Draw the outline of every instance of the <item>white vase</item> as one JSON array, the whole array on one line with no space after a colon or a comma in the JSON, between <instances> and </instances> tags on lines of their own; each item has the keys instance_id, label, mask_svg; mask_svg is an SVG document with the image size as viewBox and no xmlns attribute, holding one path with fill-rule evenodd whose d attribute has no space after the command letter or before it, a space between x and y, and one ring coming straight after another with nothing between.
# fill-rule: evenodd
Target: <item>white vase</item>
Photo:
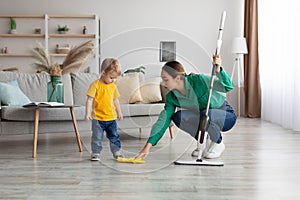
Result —
<instances>
[{"instance_id":1,"label":"white vase","mask_svg":"<svg viewBox=\"0 0 300 200\"><path fill-rule=\"evenodd\" d=\"M16 29L12 29L11 31L10 29L10 34L16 34L17 32L17 30Z\"/></svg>"},{"instance_id":2,"label":"white vase","mask_svg":"<svg viewBox=\"0 0 300 200\"><path fill-rule=\"evenodd\" d=\"M66 34L67 31L58 31L59 34Z\"/></svg>"}]
</instances>

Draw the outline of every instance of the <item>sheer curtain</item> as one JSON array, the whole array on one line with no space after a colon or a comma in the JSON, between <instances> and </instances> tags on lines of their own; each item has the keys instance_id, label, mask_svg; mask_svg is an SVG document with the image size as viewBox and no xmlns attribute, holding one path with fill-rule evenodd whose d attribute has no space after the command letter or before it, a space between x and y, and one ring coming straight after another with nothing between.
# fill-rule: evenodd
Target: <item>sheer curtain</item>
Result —
<instances>
[{"instance_id":1,"label":"sheer curtain","mask_svg":"<svg viewBox=\"0 0 300 200\"><path fill-rule=\"evenodd\" d=\"M296 7L297 3L296 0L288 0L284 1L274 0L260 0L258 6L259 55L262 96L262 107L261 118L270 122L279 124L283 127L298 131L300 131L300 54L299 47L300 43L299 20L300 20L299 15L295 13L300 9Z\"/></svg>"}]
</instances>

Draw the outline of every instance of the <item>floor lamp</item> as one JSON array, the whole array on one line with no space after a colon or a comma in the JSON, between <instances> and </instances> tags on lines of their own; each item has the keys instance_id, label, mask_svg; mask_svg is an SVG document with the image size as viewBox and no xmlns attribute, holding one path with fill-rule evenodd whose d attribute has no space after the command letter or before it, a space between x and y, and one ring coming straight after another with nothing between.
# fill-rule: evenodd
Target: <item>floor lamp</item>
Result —
<instances>
[{"instance_id":1,"label":"floor lamp","mask_svg":"<svg viewBox=\"0 0 300 200\"><path fill-rule=\"evenodd\" d=\"M244 82L244 73L243 66L241 62L241 58L243 55L248 53L246 41L247 40L243 37L235 37L232 44L232 53L236 55L236 56L232 72L231 77L231 79L233 79L236 68L237 69L238 87L238 117L240 117L240 89Z\"/></svg>"}]
</instances>

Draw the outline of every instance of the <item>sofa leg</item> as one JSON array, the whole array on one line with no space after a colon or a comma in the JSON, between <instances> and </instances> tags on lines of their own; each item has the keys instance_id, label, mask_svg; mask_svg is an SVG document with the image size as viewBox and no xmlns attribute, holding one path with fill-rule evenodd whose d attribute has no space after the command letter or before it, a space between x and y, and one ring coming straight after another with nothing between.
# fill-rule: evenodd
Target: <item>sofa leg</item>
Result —
<instances>
[{"instance_id":1,"label":"sofa leg","mask_svg":"<svg viewBox=\"0 0 300 200\"><path fill-rule=\"evenodd\" d=\"M139 139L143 138L142 137L142 130L143 129L139 128Z\"/></svg>"},{"instance_id":2,"label":"sofa leg","mask_svg":"<svg viewBox=\"0 0 300 200\"><path fill-rule=\"evenodd\" d=\"M173 139L173 126L171 124L169 127L169 131L171 139Z\"/></svg>"}]
</instances>

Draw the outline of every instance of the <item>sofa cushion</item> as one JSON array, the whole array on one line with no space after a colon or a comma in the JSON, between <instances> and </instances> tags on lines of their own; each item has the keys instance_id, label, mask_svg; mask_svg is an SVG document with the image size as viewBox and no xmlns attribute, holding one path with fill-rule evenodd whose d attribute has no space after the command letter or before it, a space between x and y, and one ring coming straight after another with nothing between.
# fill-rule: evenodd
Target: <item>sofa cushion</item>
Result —
<instances>
[{"instance_id":1,"label":"sofa cushion","mask_svg":"<svg viewBox=\"0 0 300 200\"><path fill-rule=\"evenodd\" d=\"M67 105L72 105L74 104L73 100L73 96L72 85L71 78L70 74L66 74L62 76L62 79L61 79L64 84L64 103Z\"/></svg>"},{"instance_id":2,"label":"sofa cushion","mask_svg":"<svg viewBox=\"0 0 300 200\"><path fill-rule=\"evenodd\" d=\"M160 86L161 78L159 77L154 77L156 78L151 78L141 82L140 85L140 91L142 98L142 103L153 103L162 101L162 98Z\"/></svg>"},{"instance_id":3,"label":"sofa cushion","mask_svg":"<svg viewBox=\"0 0 300 200\"><path fill-rule=\"evenodd\" d=\"M86 101L86 93L91 83L96 80L99 79L99 74L93 73L89 73L77 72L75 73L71 73L71 77L73 90L74 104L77 105L85 105Z\"/></svg>"},{"instance_id":4,"label":"sofa cushion","mask_svg":"<svg viewBox=\"0 0 300 200\"><path fill-rule=\"evenodd\" d=\"M12 105L19 106L30 102L30 100L21 90L18 85L18 83L15 79L14 81L6 82L0 82L0 100L1 104L6 105Z\"/></svg>"},{"instance_id":5,"label":"sofa cushion","mask_svg":"<svg viewBox=\"0 0 300 200\"><path fill-rule=\"evenodd\" d=\"M123 117L129 117L140 116L144 116L151 115L149 116L155 115L159 115L160 113L164 108L164 103L154 103L152 104L121 104L120 107L122 111Z\"/></svg>"},{"instance_id":6,"label":"sofa cushion","mask_svg":"<svg viewBox=\"0 0 300 200\"><path fill-rule=\"evenodd\" d=\"M35 73L33 74L17 72L0 72L0 82L8 81L17 80L20 88L28 98L32 101L47 101L47 84L50 80L50 76L47 74L40 73L42 74ZM64 84L64 103L72 105L73 103L73 95L72 91L71 78L69 74L67 74L62 76L62 81Z\"/></svg>"},{"instance_id":7,"label":"sofa cushion","mask_svg":"<svg viewBox=\"0 0 300 200\"><path fill-rule=\"evenodd\" d=\"M127 117L123 118L123 120L119 121L118 122L118 128L122 130L122 131L126 133L127 131L123 129L130 129L135 128L133 129L142 128L152 127L153 124L157 121L158 117L158 115L152 115L150 116L145 116ZM145 136L147 137L147 133Z\"/></svg>"}]
</instances>

